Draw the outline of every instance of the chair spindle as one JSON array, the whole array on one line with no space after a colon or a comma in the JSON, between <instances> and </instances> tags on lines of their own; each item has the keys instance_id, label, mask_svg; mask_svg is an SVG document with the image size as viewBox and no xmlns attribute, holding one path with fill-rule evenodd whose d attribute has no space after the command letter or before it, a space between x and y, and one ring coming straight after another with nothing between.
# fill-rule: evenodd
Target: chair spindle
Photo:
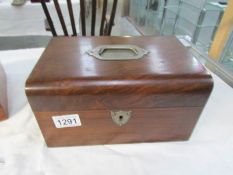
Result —
<instances>
[{"instance_id":1,"label":"chair spindle","mask_svg":"<svg viewBox=\"0 0 233 175\"><path fill-rule=\"evenodd\" d=\"M110 18L108 31L107 35L110 35L111 33L112 27L114 23L115 13L116 13L117 1L119 0L114 0L113 3L111 14Z\"/></svg>"},{"instance_id":2,"label":"chair spindle","mask_svg":"<svg viewBox=\"0 0 233 175\"><path fill-rule=\"evenodd\" d=\"M54 0L54 4L59 18L63 31L65 36L68 36L68 33L65 22L64 21L64 20L60 7L58 0Z\"/></svg>"},{"instance_id":3,"label":"chair spindle","mask_svg":"<svg viewBox=\"0 0 233 175\"><path fill-rule=\"evenodd\" d=\"M107 4L108 0L104 0L103 3L102 15L101 19L100 32L100 36L102 36L104 31L104 24L107 10Z\"/></svg>"},{"instance_id":4,"label":"chair spindle","mask_svg":"<svg viewBox=\"0 0 233 175\"><path fill-rule=\"evenodd\" d=\"M95 29L96 15L96 0L92 0L92 12L91 27L91 36L94 36L95 34Z\"/></svg>"},{"instance_id":5,"label":"chair spindle","mask_svg":"<svg viewBox=\"0 0 233 175\"><path fill-rule=\"evenodd\" d=\"M76 29L74 16L72 6L71 0L67 0L67 4L70 18L71 26L72 26L73 36L77 36L77 32Z\"/></svg>"},{"instance_id":6,"label":"chair spindle","mask_svg":"<svg viewBox=\"0 0 233 175\"><path fill-rule=\"evenodd\" d=\"M48 23L50 27L51 31L53 35L53 36L57 36L56 29L55 31L54 25L49 12L47 7L46 2L45 0L41 0L41 4L46 17L48 21Z\"/></svg>"},{"instance_id":7,"label":"chair spindle","mask_svg":"<svg viewBox=\"0 0 233 175\"><path fill-rule=\"evenodd\" d=\"M81 22L82 35L85 36L86 36L86 28L85 24L86 26L85 21L85 0L80 0L80 8Z\"/></svg>"}]
</instances>

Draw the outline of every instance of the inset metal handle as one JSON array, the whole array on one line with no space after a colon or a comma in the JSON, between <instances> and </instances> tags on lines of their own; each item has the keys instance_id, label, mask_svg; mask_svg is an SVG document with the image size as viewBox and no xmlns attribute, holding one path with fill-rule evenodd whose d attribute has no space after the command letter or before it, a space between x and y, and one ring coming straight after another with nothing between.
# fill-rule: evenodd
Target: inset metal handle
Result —
<instances>
[{"instance_id":1,"label":"inset metal handle","mask_svg":"<svg viewBox=\"0 0 233 175\"><path fill-rule=\"evenodd\" d=\"M145 55L149 53L150 52L146 50L139 47L135 45L102 45L88 51L87 53L92 56L98 59L103 60L128 60L139 59L143 57Z\"/></svg>"}]
</instances>

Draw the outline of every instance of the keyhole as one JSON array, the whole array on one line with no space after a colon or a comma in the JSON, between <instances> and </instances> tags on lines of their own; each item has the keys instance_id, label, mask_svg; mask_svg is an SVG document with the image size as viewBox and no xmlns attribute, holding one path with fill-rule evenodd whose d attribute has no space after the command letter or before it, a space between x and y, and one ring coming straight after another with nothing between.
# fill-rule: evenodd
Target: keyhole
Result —
<instances>
[{"instance_id":1,"label":"keyhole","mask_svg":"<svg viewBox=\"0 0 233 175\"><path fill-rule=\"evenodd\" d=\"M122 121L123 120L123 116L121 116L123 115L119 116L119 120Z\"/></svg>"}]
</instances>

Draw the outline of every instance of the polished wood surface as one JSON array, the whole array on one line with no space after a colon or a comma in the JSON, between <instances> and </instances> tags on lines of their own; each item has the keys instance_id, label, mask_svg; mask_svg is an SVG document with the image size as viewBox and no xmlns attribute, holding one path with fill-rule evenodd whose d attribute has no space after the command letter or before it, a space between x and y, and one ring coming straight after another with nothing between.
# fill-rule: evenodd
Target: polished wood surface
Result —
<instances>
[{"instance_id":1,"label":"polished wood surface","mask_svg":"<svg viewBox=\"0 0 233 175\"><path fill-rule=\"evenodd\" d=\"M6 119L8 114L7 95L7 85L6 76L3 68L0 62L0 121Z\"/></svg>"},{"instance_id":2,"label":"polished wood surface","mask_svg":"<svg viewBox=\"0 0 233 175\"><path fill-rule=\"evenodd\" d=\"M104 36L102 37L74 37L76 38L61 37L53 38L46 49L29 79L29 82L53 82L63 80L80 80L88 82L91 80L112 80L116 79L133 80L152 80L182 79L187 79L191 77L203 79L210 77L207 73L205 69L188 51L175 37L152 37L148 36L138 37L112 37ZM102 61L88 55L86 52L100 45L108 45L121 44L133 44L149 51L150 53L141 59L124 61ZM50 66L45 66L47 64Z\"/></svg>"},{"instance_id":3,"label":"polished wood surface","mask_svg":"<svg viewBox=\"0 0 233 175\"><path fill-rule=\"evenodd\" d=\"M169 140L180 140L188 138L210 94L213 84L212 79L205 69L175 37L83 37L73 38L59 37L51 40L48 46L32 72L26 83L26 94L48 144L52 146L61 145L118 143ZM59 142L53 132L60 132L51 123L51 115L76 112L83 115L82 120L89 116L93 119L89 123L91 128L98 121L94 121L101 116L110 118L109 113L112 110L133 110L135 115L132 120L140 120L134 118L140 118L142 123L144 119L146 121L142 127L143 137L148 134L148 138L143 140L139 133L135 133L135 136L131 135L125 136L128 139L123 139L124 135L120 128L112 133L117 135L120 133L119 140L104 141L93 135L86 130L82 132L87 137L94 139L93 142L89 140L79 141L64 141ZM87 54L87 51L97 46L108 44L134 44L149 51L149 54L138 60L114 61L107 61L99 60ZM103 121L100 128L100 134L104 130L105 122ZM162 124L160 118L165 115L165 125ZM162 127L162 130L153 129L153 125ZM130 132L137 131L132 123ZM180 127L181 120L186 126ZM75 134L79 135L79 129L77 129ZM69 132L74 129L65 129ZM162 131L164 135L159 135ZM112 137L110 133L108 139ZM44 124L48 121L48 125ZM150 115L148 111L152 112Z\"/></svg>"},{"instance_id":4,"label":"polished wood surface","mask_svg":"<svg viewBox=\"0 0 233 175\"><path fill-rule=\"evenodd\" d=\"M42 131L45 140L48 146L52 147L57 146L93 145L100 144L132 143L143 142L168 141L187 140L190 136L200 114L202 108L198 107L194 107L190 108L168 108L146 109L138 109L132 110L132 116L126 125L120 126L116 125L112 120L109 110L84 111L54 112L36 112L37 120ZM56 128L51 118L58 115L65 115L67 114L79 114L82 125L83 126L70 128Z\"/></svg>"},{"instance_id":5,"label":"polished wood surface","mask_svg":"<svg viewBox=\"0 0 233 175\"><path fill-rule=\"evenodd\" d=\"M137 108L169 107L190 106L202 106L204 105L212 87L211 76L207 74L205 68L194 58L190 54L174 37L155 38L147 37L89 37L69 38L62 37L52 39L48 47L33 71L27 82L27 95L30 96L32 108L36 110L47 110L51 109L56 111L61 110L67 110L104 109L126 108L130 107ZM135 44L151 52L143 58L138 60L122 61L101 61L89 55L85 52L101 44ZM61 107L56 103L61 102L66 106ZM46 105L49 99L51 105Z\"/></svg>"}]
</instances>

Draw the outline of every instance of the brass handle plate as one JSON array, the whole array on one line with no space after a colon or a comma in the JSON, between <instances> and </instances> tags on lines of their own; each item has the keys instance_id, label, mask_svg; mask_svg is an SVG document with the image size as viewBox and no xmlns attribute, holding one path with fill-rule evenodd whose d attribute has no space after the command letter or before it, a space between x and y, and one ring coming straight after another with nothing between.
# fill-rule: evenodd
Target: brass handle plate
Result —
<instances>
[{"instance_id":1,"label":"brass handle plate","mask_svg":"<svg viewBox=\"0 0 233 175\"><path fill-rule=\"evenodd\" d=\"M139 47L135 45L101 45L91 50L87 51L88 54L98 59L103 60L116 60L114 61L121 60L130 60L139 59L148 54L150 52L146 50Z\"/></svg>"}]
</instances>

